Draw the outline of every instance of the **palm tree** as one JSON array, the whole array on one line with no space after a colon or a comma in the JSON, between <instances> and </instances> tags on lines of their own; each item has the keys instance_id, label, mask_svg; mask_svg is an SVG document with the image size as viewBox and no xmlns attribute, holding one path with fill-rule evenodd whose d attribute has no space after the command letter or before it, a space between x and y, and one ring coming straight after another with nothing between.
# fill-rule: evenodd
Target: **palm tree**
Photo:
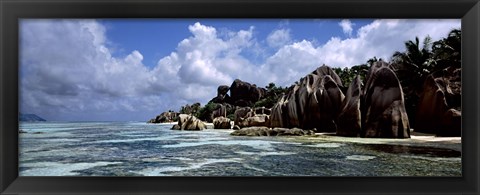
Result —
<instances>
[{"instance_id":1,"label":"palm tree","mask_svg":"<svg viewBox=\"0 0 480 195\"><path fill-rule=\"evenodd\" d=\"M450 66L459 67L461 66L461 29L454 29L447 35L449 36L433 43L432 47L433 57L437 62L437 66L435 70L443 69Z\"/></svg>"},{"instance_id":2,"label":"palm tree","mask_svg":"<svg viewBox=\"0 0 480 195\"><path fill-rule=\"evenodd\" d=\"M398 51L393 54L393 68L400 80L406 94L416 94L418 90L422 85L426 77L433 69L435 65L436 61L432 59L433 54L430 48L432 44L431 39L428 35L423 41L423 45L424 46L420 47L419 39L417 36L414 41L410 40L405 43L406 52L400 52Z\"/></svg>"},{"instance_id":3,"label":"palm tree","mask_svg":"<svg viewBox=\"0 0 480 195\"><path fill-rule=\"evenodd\" d=\"M433 54L430 48L432 44L429 36L424 38L422 47L420 47L419 39L417 36L414 41L410 40L405 43L406 52L395 52L392 57L392 67L396 73L399 80L402 86L404 94L405 106L408 116L410 124L415 124L415 115L422 86L426 78L433 70L437 62L432 58Z\"/></svg>"}]
</instances>

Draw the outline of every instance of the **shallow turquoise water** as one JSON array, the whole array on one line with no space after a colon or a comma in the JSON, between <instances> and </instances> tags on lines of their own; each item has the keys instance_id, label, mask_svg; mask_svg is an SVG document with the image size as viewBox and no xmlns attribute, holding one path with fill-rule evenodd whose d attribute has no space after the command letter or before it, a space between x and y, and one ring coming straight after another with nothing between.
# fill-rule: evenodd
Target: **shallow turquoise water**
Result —
<instances>
[{"instance_id":1,"label":"shallow turquoise water","mask_svg":"<svg viewBox=\"0 0 480 195\"><path fill-rule=\"evenodd\" d=\"M85 122L81 123L37 122L21 122L19 128L27 132L20 134L19 176L190 176L461 176L461 153L453 150L423 147L398 146L348 143L323 141L314 141L292 137L238 137L229 135L232 130L177 131L169 130L172 125L162 124L147 124L143 122Z\"/></svg>"}]
</instances>

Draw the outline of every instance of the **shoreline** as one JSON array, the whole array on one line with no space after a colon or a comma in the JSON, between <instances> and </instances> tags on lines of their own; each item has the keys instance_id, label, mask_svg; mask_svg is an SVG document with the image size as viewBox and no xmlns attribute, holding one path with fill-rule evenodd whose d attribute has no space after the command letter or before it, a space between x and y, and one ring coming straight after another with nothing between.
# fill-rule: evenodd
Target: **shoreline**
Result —
<instances>
[{"instance_id":1,"label":"shoreline","mask_svg":"<svg viewBox=\"0 0 480 195\"><path fill-rule=\"evenodd\" d=\"M462 146L461 137L435 137L434 135L426 134L418 134L412 133L411 138L402 139L382 138L371 138L351 137L347 137L337 136L333 133L316 133L315 136L304 136L299 140L304 139L310 141L327 141L348 143L367 144L393 145L402 146L425 147L431 147L436 148L449 149L457 151L462 152Z\"/></svg>"}]
</instances>

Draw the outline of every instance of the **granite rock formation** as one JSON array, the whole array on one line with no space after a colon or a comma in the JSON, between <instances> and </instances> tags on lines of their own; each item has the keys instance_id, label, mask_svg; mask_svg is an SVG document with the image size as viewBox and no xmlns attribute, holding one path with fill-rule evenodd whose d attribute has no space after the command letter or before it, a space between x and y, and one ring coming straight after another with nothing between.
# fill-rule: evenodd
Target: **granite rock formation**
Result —
<instances>
[{"instance_id":1,"label":"granite rock formation","mask_svg":"<svg viewBox=\"0 0 480 195\"><path fill-rule=\"evenodd\" d=\"M238 125L241 127L240 123L244 123L242 122L249 117L253 116L253 110L249 107L237 107L234 114L234 125Z\"/></svg>"},{"instance_id":2,"label":"granite rock formation","mask_svg":"<svg viewBox=\"0 0 480 195\"><path fill-rule=\"evenodd\" d=\"M338 122L336 134L342 136L357 137L361 131L362 126L361 109L362 84L362 82L358 74L352 82L351 82L349 87L346 93L346 96L342 104L342 110L338 118L339 124Z\"/></svg>"},{"instance_id":3,"label":"granite rock formation","mask_svg":"<svg viewBox=\"0 0 480 195\"><path fill-rule=\"evenodd\" d=\"M197 131L206 129L206 125L200 120L195 117L195 116L183 114L180 114L178 118L178 124L174 125L172 128L172 130L188 130Z\"/></svg>"},{"instance_id":4,"label":"granite rock formation","mask_svg":"<svg viewBox=\"0 0 480 195\"><path fill-rule=\"evenodd\" d=\"M231 123L230 119L222 116L220 117L214 118L213 122L214 128L215 129L231 129Z\"/></svg>"},{"instance_id":5,"label":"granite rock formation","mask_svg":"<svg viewBox=\"0 0 480 195\"><path fill-rule=\"evenodd\" d=\"M235 106L245 107L249 107L253 106L253 104L262 98L266 93L266 89L258 87L254 84L251 84L237 79L231 84L230 89L230 101L229 103Z\"/></svg>"},{"instance_id":6,"label":"granite rock formation","mask_svg":"<svg viewBox=\"0 0 480 195\"><path fill-rule=\"evenodd\" d=\"M404 95L399 81L395 73L390 69L386 63L382 61L379 61L374 63L369 72L367 83L365 87L365 112L364 125L362 128L361 136L364 137L387 138L410 138L410 127L404 103Z\"/></svg>"},{"instance_id":7,"label":"granite rock formation","mask_svg":"<svg viewBox=\"0 0 480 195\"><path fill-rule=\"evenodd\" d=\"M226 85L220 85L217 89L217 96L212 99L211 101L215 103L227 103L231 102L230 96L227 94L230 89L230 87Z\"/></svg>"},{"instance_id":8,"label":"granite rock formation","mask_svg":"<svg viewBox=\"0 0 480 195\"><path fill-rule=\"evenodd\" d=\"M179 115L179 113L173 112L164 112L154 118L149 120L148 123L163 123L172 122L176 121Z\"/></svg>"},{"instance_id":9,"label":"granite rock formation","mask_svg":"<svg viewBox=\"0 0 480 195\"><path fill-rule=\"evenodd\" d=\"M271 127L275 127L311 129L316 128L319 132L330 131L336 131L336 119L340 113L344 96L340 88L342 85L340 78L338 76L330 67L323 65L302 79L290 89L288 93L282 97L272 109L270 119L270 123Z\"/></svg>"},{"instance_id":10,"label":"granite rock formation","mask_svg":"<svg viewBox=\"0 0 480 195\"><path fill-rule=\"evenodd\" d=\"M231 133L231 135L238 136L297 136L314 135L314 132L310 130L304 130L297 128L278 128L258 127L246 127L248 128L243 128L235 131Z\"/></svg>"},{"instance_id":11,"label":"granite rock formation","mask_svg":"<svg viewBox=\"0 0 480 195\"><path fill-rule=\"evenodd\" d=\"M427 77L424 83L422 92L420 96L416 118L415 131L427 133L433 133L439 136L461 136L461 69L459 68L450 67L433 73Z\"/></svg>"},{"instance_id":12,"label":"granite rock formation","mask_svg":"<svg viewBox=\"0 0 480 195\"><path fill-rule=\"evenodd\" d=\"M213 111L212 116L211 118L214 119L218 117L226 117L227 115L227 107L226 105L218 104L218 108L217 109Z\"/></svg>"}]
</instances>

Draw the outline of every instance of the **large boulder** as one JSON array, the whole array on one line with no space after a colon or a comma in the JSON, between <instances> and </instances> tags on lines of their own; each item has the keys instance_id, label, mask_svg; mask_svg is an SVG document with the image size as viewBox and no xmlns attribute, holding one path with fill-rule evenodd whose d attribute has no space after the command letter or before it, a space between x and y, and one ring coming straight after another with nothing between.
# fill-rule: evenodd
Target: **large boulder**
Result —
<instances>
[{"instance_id":1,"label":"large boulder","mask_svg":"<svg viewBox=\"0 0 480 195\"><path fill-rule=\"evenodd\" d=\"M241 126L239 124L247 118L253 116L253 110L249 107L237 107L237 108L234 113L234 125L238 125Z\"/></svg>"},{"instance_id":2,"label":"large boulder","mask_svg":"<svg viewBox=\"0 0 480 195\"><path fill-rule=\"evenodd\" d=\"M273 128L263 127L246 127L248 128L243 128L235 131L231 133L231 135L238 136L297 136L314 135L314 132L310 130L304 130L297 128Z\"/></svg>"},{"instance_id":3,"label":"large boulder","mask_svg":"<svg viewBox=\"0 0 480 195\"><path fill-rule=\"evenodd\" d=\"M370 70L368 77L367 84L365 88L365 123L361 135L363 137L390 138L410 138L410 128L407 114L405 108L404 97L401 85L395 73L381 61L375 63Z\"/></svg>"},{"instance_id":4,"label":"large boulder","mask_svg":"<svg viewBox=\"0 0 480 195\"><path fill-rule=\"evenodd\" d=\"M267 127L248 127L237 130L236 130L229 135L238 136L270 136L271 129Z\"/></svg>"},{"instance_id":5,"label":"large boulder","mask_svg":"<svg viewBox=\"0 0 480 195\"><path fill-rule=\"evenodd\" d=\"M344 96L340 88L342 86L341 81L337 74L330 67L323 65L302 79L290 88L287 94L282 96L279 100L272 108L270 120L271 127L275 127L311 129L314 128L321 132L328 131L336 131L336 120L342 108L342 104Z\"/></svg>"},{"instance_id":6,"label":"large boulder","mask_svg":"<svg viewBox=\"0 0 480 195\"><path fill-rule=\"evenodd\" d=\"M420 132L437 134L439 136L460 136L461 134L461 69L459 68L450 67L440 71L433 73L427 77L424 83L422 92L420 95L416 118L415 131Z\"/></svg>"},{"instance_id":7,"label":"large boulder","mask_svg":"<svg viewBox=\"0 0 480 195\"><path fill-rule=\"evenodd\" d=\"M296 94L297 98L297 104L299 109L298 111L302 121L301 122L303 128L306 128L312 126L311 123L311 113L314 112L311 108L310 103L311 99L310 99L312 95L314 92L318 87L319 82L317 81L322 77L320 77L316 74L310 74L300 80L301 85ZM313 105L311 106L315 106L317 105Z\"/></svg>"},{"instance_id":8,"label":"large boulder","mask_svg":"<svg viewBox=\"0 0 480 195\"><path fill-rule=\"evenodd\" d=\"M181 130L181 127L177 124L176 124L172 126L171 130Z\"/></svg>"},{"instance_id":9,"label":"large boulder","mask_svg":"<svg viewBox=\"0 0 480 195\"><path fill-rule=\"evenodd\" d=\"M206 125L200 120L195 117L195 116L184 114L180 114L178 118L179 118L178 123L171 128L174 130L188 130L197 131L206 129Z\"/></svg>"},{"instance_id":10,"label":"large boulder","mask_svg":"<svg viewBox=\"0 0 480 195\"><path fill-rule=\"evenodd\" d=\"M260 126L270 126L270 115L264 114L257 114L257 112L262 113L264 113L267 109L263 111L255 110L257 109L252 109L248 107L243 107L245 108L237 108L235 112L234 126L235 125L237 125L241 128L245 127Z\"/></svg>"},{"instance_id":11,"label":"large boulder","mask_svg":"<svg viewBox=\"0 0 480 195\"><path fill-rule=\"evenodd\" d=\"M345 97L340 88L334 80L330 75L326 75L321 79L319 84L310 97L309 105L308 107L310 111L308 112L309 120L308 127L307 125L306 129L310 129L315 128L320 132L335 132L337 128L336 120L342 109L342 103Z\"/></svg>"},{"instance_id":12,"label":"large boulder","mask_svg":"<svg viewBox=\"0 0 480 195\"><path fill-rule=\"evenodd\" d=\"M442 119L440 123L442 128L441 127L437 133L438 136L461 136L461 112L458 110L452 108L447 111L443 114Z\"/></svg>"},{"instance_id":13,"label":"large boulder","mask_svg":"<svg viewBox=\"0 0 480 195\"><path fill-rule=\"evenodd\" d=\"M229 91L230 87L226 85L220 85L217 89L217 96L223 96L227 95L228 91Z\"/></svg>"},{"instance_id":14,"label":"large boulder","mask_svg":"<svg viewBox=\"0 0 480 195\"><path fill-rule=\"evenodd\" d=\"M231 122L229 118L223 117L218 117L213 120L214 129L231 129Z\"/></svg>"},{"instance_id":15,"label":"large boulder","mask_svg":"<svg viewBox=\"0 0 480 195\"><path fill-rule=\"evenodd\" d=\"M149 120L148 123L162 123L173 122L177 120L179 113L173 112L164 112L154 118Z\"/></svg>"},{"instance_id":16,"label":"large boulder","mask_svg":"<svg viewBox=\"0 0 480 195\"><path fill-rule=\"evenodd\" d=\"M229 103L236 106L244 107L248 106L249 107L253 106L253 104L262 98L266 93L266 89L258 87L256 85L236 79L232 84L230 87L230 101Z\"/></svg>"},{"instance_id":17,"label":"large boulder","mask_svg":"<svg viewBox=\"0 0 480 195\"><path fill-rule=\"evenodd\" d=\"M270 126L269 121L269 115L261 114L257 115L251 116L245 119L239 123L239 126L241 127L245 127L262 126Z\"/></svg>"},{"instance_id":18,"label":"large boulder","mask_svg":"<svg viewBox=\"0 0 480 195\"><path fill-rule=\"evenodd\" d=\"M350 85L346 93L346 96L342 104L342 110L338 118L337 128L336 135L352 137L357 137L361 130L361 125L362 121L361 114L361 104L362 86L362 82L359 75L357 75Z\"/></svg>"},{"instance_id":19,"label":"large boulder","mask_svg":"<svg viewBox=\"0 0 480 195\"><path fill-rule=\"evenodd\" d=\"M311 130L305 130L297 128L272 128L273 132L276 132L276 136L302 136L315 135L315 132Z\"/></svg>"},{"instance_id":20,"label":"large boulder","mask_svg":"<svg viewBox=\"0 0 480 195\"><path fill-rule=\"evenodd\" d=\"M226 117L227 115L227 107L225 105L219 104L217 109L213 111L212 115L212 119L214 119L218 117Z\"/></svg>"},{"instance_id":21,"label":"large boulder","mask_svg":"<svg viewBox=\"0 0 480 195\"><path fill-rule=\"evenodd\" d=\"M286 123L287 121L287 125L286 127L290 128L297 127L301 127L302 116L299 113L299 108L304 106L298 104L297 93L300 87L299 85L295 85L292 90L287 96L288 103L286 105L286 110L285 110L287 118Z\"/></svg>"},{"instance_id":22,"label":"large boulder","mask_svg":"<svg viewBox=\"0 0 480 195\"><path fill-rule=\"evenodd\" d=\"M286 105L288 102L285 95L282 95L278 102L273 106L271 110L272 110L270 117L270 127L286 127L286 118L284 110L286 110Z\"/></svg>"},{"instance_id":23,"label":"large boulder","mask_svg":"<svg viewBox=\"0 0 480 195\"><path fill-rule=\"evenodd\" d=\"M343 84L340 77L338 76L332 68L324 64L318 68L314 71L313 70L312 74L315 74L321 77L323 77L329 75L338 86L343 87Z\"/></svg>"},{"instance_id":24,"label":"large boulder","mask_svg":"<svg viewBox=\"0 0 480 195\"><path fill-rule=\"evenodd\" d=\"M225 85L220 85L217 89L217 96L212 99L211 101L215 103L226 103L231 102L230 98L231 97L227 94L230 88L229 86Z\"/></svg>"}]
</instances>

